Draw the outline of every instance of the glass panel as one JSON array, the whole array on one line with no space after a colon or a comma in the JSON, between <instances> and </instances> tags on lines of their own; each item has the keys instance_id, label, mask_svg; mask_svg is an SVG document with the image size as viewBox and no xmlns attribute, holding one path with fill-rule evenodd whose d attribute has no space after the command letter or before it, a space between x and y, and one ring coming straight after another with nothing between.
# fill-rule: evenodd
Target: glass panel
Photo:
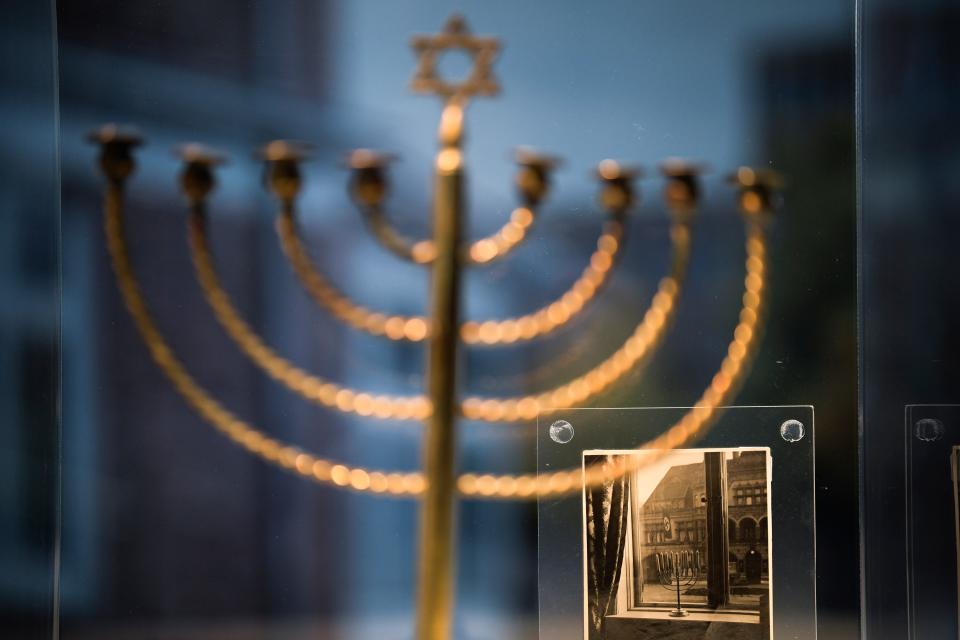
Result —
<instances>
[{"instance_id":1,"label":"glass panel","mask_svg":"<svg viewBox=\"0 0 960 640\"><path fill-rule=\"evenodd\" d=\"M4 1L0 23L0 119L4 128L0 177L0 638L35 640L58 637L59 553L61 478L60 385L62 373L60 285L61 265L59 261L60 231L55 17L54 2Z\"/></svg>"},{"instance_id":2,"label":"glass panel","mask_svg":"<svg viewBox=\"0 0 960 640\"><path fill-rule=\"evenodd\" d=\"M960 290L957 279L957 249L960 236L960 191L956 177L960 161L960 92L954 78L960 65L960 8L955 1L865 0L860 3L860 109L861 215L860 219L861 335L862 462L864 635L872 640L900 640L908 636L911 624L929 624L938 629L954 629L954 578L925 584L942 591L929 597L950 606L927 608L921 620L908 616L907 524L905 520L904 407L918 403L960 402L960 345L955 321L960 315ZM929 469L915 466L914 471L940 476L927 487L935 496L945 490L949 450L937 449ZM953 541L952 529L945 528L952 505L939 506L941 541L927 536L932 549ZM922 638L957 638L955 630L945 635L933 631Z\"/></svg>"},{"instance_id":3,"label":"glass panel","mask_svg":"<svg viewBox=\"0 0 960 640\"><path fill-rule=\"evenodd\" d=\"M960 459L960 405L911 405L906 408L907 478L907 553L910 639L919 640L929 638L958 638L958 633L958 534L960 530L960 512L958 508L958 463Z\"/></svg>"},{"instance_id":4,"label":"glass panel","mask_svg":"<svg viewBox=\"0 0 960 640\"><path fill-rule=\"evenodd\" d=\"M421 468L420 421L383 420L378 399L424 393L425 351L425 323L397 321L427 312L429 272L381 248L351 201L341 160L348 148L375 147L397 152L404 160L390 168L388 220L405 238L429 238L438 101L406 90L417 63L408 46L412 34L440 32L452 8L439 0L290 0L286 2L58 0L63 198L65 490L63 638L238 636L237 629L282 636L303 622L304 634L382 637L383 629L409 636L416 586L417 502L351 494L293 477L270 447L253 456L213 432L163 379L140 340L114 279L100 217L104 182L86 132L106 122L133 123L147 139L126 189L128 253L157 326L192 376L234 414L278 439L337 462L403 473ZM830 419L821 505L836 527L825 566L822 599L852 621L857 587L855 488L856 388L852 0L751 0L733 9L718 2L548 1L512 3L467 0L459 4L473 33L500 37L505 45L493 66L503 95L470 102L466 140L468 237L493 237L475 248L482 259L520 237L527 246L464 274L463 315L473 341L463 348L458 393L482 399L470 410L513 420L508 428L462 419L458 428L458 470L475 474L530 473L534 465L530 402L486 402L487 398L543 393L593 368L632 335L642 318L670 329L643 377L634 371L604 388L610 367L589 378L599 404L678 405L695 401L726 351L744 297L744 231L728 176L741 164L784 172L790 187L770 227L768 320L762 344L738 402L812 402ZM509 637L536 626L534 505L470 499L459 503L457 526L456 636ZM263 164L252 152L276 137L312 142L315 161L305 164L296 222L317 271L358 306L318 301L316 280L290 271L291 242L276 237L277 200L263 189ZM658 165L672 155L705 163L686 285L671 323L647 309L671 265L671 243L670 188ZM210 197L206 230L225 294L198 285L174 146L195 139L229 154ZM536 226L518 198L510 149L526 143L563 156ZM645 166L627 233L598 206L597 163L609 156ZM229 298L262 343L239 348L220 325ZM362 392L336 394L278 363L263 345L304 371ZM12 67L25 68L12 25L8 59ZM440 73L459 74L457 60L439 59ZM9 121L33 112L18 106ZM365 487L369 475L346 478Z\"/></svg>"},{"instance_id":5,"label":"glass panel","mask_svg":"<svg viewBox=\"0 0 960 640\"><path fill-rule=\"evenodd\" d=\"M715 634L724 638L816 638L813 408L789 407L736 407L726 409L718 423L692 447L671 450L635 449L678 422L689 410L678 408L611 409L576 409L561 412L538 424L538 477L541 486L550 486L559 471L579 469L578 480L607 468L609 479L559 497L542 497L538 503L539 519L540 637L566 639L665 637L670 633Z\"/></svg>"}]
</instances>

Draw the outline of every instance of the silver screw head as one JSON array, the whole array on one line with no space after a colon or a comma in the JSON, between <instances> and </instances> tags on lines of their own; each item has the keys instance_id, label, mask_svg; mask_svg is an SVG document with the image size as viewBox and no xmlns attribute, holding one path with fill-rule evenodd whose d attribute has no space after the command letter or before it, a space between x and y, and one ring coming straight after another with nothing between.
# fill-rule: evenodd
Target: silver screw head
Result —
<instances>
[{"instance_id":1,"label":"silver screw head","mask_svg":"<svg viewBox=\"0 0 960 640\"><path fill-rule=\"evenodd\" d=\"M549 430L549 435L552 440L559 444L565 444L570 442L574 436L574 428L568 421L562 420L557 420L550 425Z\"/></svg>"},{"instance_id":2,"label":"silver screw head","mask_svg":"<svg viewBox=\"0 0 960 640\"><path fill-rule=\"evenodd\" d=\"M803 439L805 435L805 428L802 422L794 419L790 419L782 423L780 427L780 433L783 440L789 443L794 443Z\"/></svg>"},{"instance_id":3,"label":"silver screw head","mask_svg":"<svg viewBox=\"0 0 960 640\"><path fill-rule=\"evenodd\" d=\"M925 442L934 442L942 438L944 431L944 426L941 421L933 418L924 418L917 421L914 428L915 437L919 440Z\"/></svg>"}]
</instances>

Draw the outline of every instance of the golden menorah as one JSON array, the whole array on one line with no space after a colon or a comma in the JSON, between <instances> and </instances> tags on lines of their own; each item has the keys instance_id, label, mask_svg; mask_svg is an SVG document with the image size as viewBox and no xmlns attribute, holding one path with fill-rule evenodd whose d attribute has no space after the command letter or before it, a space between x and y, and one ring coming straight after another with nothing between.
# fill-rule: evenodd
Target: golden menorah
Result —
<instances>
[{"instance_id":1,"label":"golden menorah","mask_svg":"<svg viewBox=\"0 0 960 640\"><path fill-rule=\"evenodd\" d=\"M368 469L330 460L281 441L233 414L198 383L167 343L149 310L134 272L124 234L123 200L126 182L134 169L133 151L143 141L134 130L107 124L90 137L100 148L99 162L106 179L104 222L107 245L122 297L155 363L189 406L233 443L272 464L321 484L380 495L416 498L421 501L418 550L416 637L422 640L450 638L454 597L454 512L457 498L523 500L562 497L621 476L639 466L639 456L621 456L614 462L584 470L575 468L542 474L498 475L456 472L456 419L484 422L520 423L589 402L624 376L639 369L658 348L675 313L691 251L691 229L700 194L700 166L673 159L662 164L672 252L669 269L632 334L598 365L563 384L534 394L509 397L458 397L457 360L461 344L494 346L534 340L568 324L591 303L610 278L624 240L627 216L638 197L633 183L639 172L607 159L598 165L599 202L607 217L588 264L567 291L544 307L516 318L460 321L462 269L488 264L509 254L524 241L548 192L557 159L528 150L518 151L515 183L521 203L498 232L473 242L464 242L465 199L464 118L471 98L499 93L491 67L500 47L496 38L471 36L462 18L454 16L441 33L412 39L420 61L411 85L414 91L440 96L442 103L434 177L432 239L413 241L396 232L384 211L390 155L364 149L347 156L351 195L378 241L399 257L431 269L430 317L392 315L360 306L334 287L312 260L296 224L296 203L302 186L301 165L310 149L302 143L275 140L261 150L269 188L280 203L276 226L282 248L306 292L326 311L357 330L396 341L427 342L427 395L387 395L348 388L304 370L275 351L241 315L220 282L207 240L207 201L215 185L215 169L224 157L196 143L181 147L181 186L189 205L189 242L198 282L217 320L243 353L267 375L312 403L346 413L382 419L424 421L423 471L401 472ZM665 451L689 443L711 426L745 377L759 338L766 289L766 230L779 180L773 172L742 167L731 176L746 226L746 274L740 315L725 358L700 398L677 422L643 447ZM466 51L475 63L464 82L452 82L437 75L438 56L449 50Z\"/></svg>"}]
</instances>

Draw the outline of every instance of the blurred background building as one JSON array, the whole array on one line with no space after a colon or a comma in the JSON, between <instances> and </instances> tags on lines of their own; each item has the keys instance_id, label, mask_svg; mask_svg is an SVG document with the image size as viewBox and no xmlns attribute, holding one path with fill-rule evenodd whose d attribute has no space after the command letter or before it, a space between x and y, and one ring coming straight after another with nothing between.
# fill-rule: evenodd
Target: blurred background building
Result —
<instances>
[{"instance_id":1,"label":"blurred background building","mask_svg":"<svg viewBox=\"0 0 960 640\"><path fill-rule=\"evenodd\" d=\"M273 207L250 152L272 137L298 138L318 145L307 176L302 218L314 255L340 287L370 305L412 314L425 305L426 275L378 249L350 207L337 161L345 150L366 145L399 151L404 159L394 172L391 217L410 236L428 233L428 176L438 105L408 93L410 34L438 30L452 9L445 2L297 0L275 2L62 0L55 7L16 0L3 10L0 108L7 132L0 186L0 284L10 304L0 305L0 627L12 637L49 637L50 610L59 605L61 637L82 638L201 625L205 635L271 637L269 624L376 619L403 630L412 605L413 504L336 493L287 476L230 447L185 408L150 363L118 298L103 248L99 216L100 182L84 132L105 121L136 122L148 137L131 189L129 230L134 260L160 324L199 378L232 409L281 437L353 462L407 470L418 464L418 425L366 422L306 405L253 370L220 332L192 280L172 146L201 139L232 155L212 203L211 234L225 283L251 322L286 356L325 376L374 390L411 393L422 386L423 355L417 346L381 342L338 325L312 307L287 270L272 231ZM711 163L689 282L675 327L642 379L635 377L596 402L600 406L690 405L720 359L736 315L742 272L742 231L722 174L739 163L774 167L790 176L784 211L776 225L769 331L740 404L814 404L817 414L817 519L831 523L818 548L820 619L825 637L852 637L859 604L856 160L854 4L839 2L563 2L548 3L459 2L474 32L498 34L507 45L496 67L505 95L470 108L471 234L494 230L512 209L510 147L531 143L568 159L531 243L514 257L468 279L467 314L500 317L522 312L562 291L583 266L599 227L589 169L604 156L635 160L649 167L671 154ZM956 342L944 321L953 311L950 237L956 238L956 153L955 13L944 4L864 3L862 64L862 290L867 515L897 525L895 441L903 443L894 398L946 396L956 376ZM516 393L548 386L593 363L627 335L650 296L667 259L667 222L653 178L631 223L624 263L598 305L556 338L522 347L469 351L464 369L471 393ZM534 637L537 604L535 506L465 503L460 512L460 628L498 637ZM465 425L462 467L498 471L534 469L533 426ZM877 560L897 543L896 531L865 551L867 579L898 629L897 563ZM49 578L54 565L60 569L59 591ZM62 494L56 494L59 451Z\"/></svg>"}]
</instances>

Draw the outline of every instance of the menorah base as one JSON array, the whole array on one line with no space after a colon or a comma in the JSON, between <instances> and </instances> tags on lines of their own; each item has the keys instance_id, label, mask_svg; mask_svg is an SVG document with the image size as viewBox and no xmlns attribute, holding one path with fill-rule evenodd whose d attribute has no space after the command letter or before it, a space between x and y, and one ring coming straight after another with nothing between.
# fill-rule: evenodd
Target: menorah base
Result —
<instances>
[{"instance_id":1,"label":"menorah base","mask_svg":"<svg viewBox=\"0 0 960 640\"><path fill-rule=\"evenodd\" d=\"M687 617L691 614L689 612L681 608L670 611L669 616L672 617Z\"/></svg>"}]
</instances>

